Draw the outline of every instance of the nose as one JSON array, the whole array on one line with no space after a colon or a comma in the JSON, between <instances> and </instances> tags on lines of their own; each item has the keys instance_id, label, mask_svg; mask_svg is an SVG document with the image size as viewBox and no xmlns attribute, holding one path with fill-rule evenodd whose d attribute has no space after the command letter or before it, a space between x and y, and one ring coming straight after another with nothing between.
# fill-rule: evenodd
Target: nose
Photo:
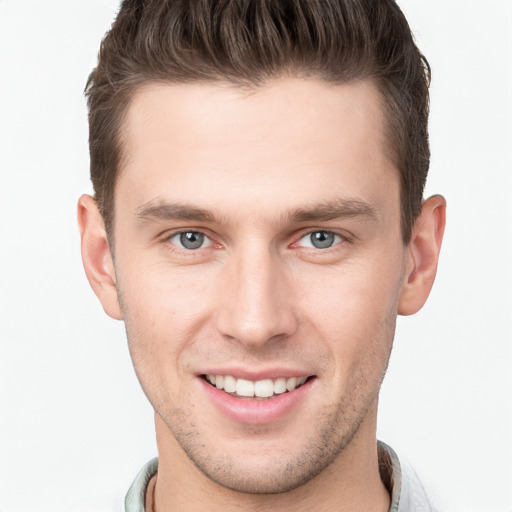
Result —
<instances>
[{"instance_id":1,"label":"nose","mask_svg":"<svg viewBox=\"0 0 512 512\"><path fill-rule=\"evenodd\" d=\"M291 336L297 329L298 322L293 310L293 289L284 264L277 255L273 255L271 251L251 246L233 255L225 268L224 281L217 318L217 328L222 335L250 347L257 348L271 341Z\"/></svg>"}]
</instances>

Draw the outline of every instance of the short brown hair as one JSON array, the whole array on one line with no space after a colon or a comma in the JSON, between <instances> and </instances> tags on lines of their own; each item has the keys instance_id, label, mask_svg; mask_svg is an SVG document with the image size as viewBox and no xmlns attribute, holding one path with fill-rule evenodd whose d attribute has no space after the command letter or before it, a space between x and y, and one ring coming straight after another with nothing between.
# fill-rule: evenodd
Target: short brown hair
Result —
<instances>
[{"instance_id":1,"label":"short brown hair","mask_svg":"<svg viewBox=\"0 0 512 512\"><path fill-rule=\"evenodd\" d=\"M122 156L122 123L131 98L140 87L151 82L181 83L222 81L243 87L257 87L269 80L283 76L312 77L337 84L370 78L377 86L382 96L387 123L387 136L393 160L400 174L401 212L401 227L404 244L409 242L414 221L420 213L424 186L429 166L428 119L430 69L415 44L408 23L394 0L124 0L117 18L102 42L97 67L90 75L86 88L89 112L89 139L91 162L91 177L99 207L108 232L112 233L114 190Z\"/></svg>"}]
</instances>

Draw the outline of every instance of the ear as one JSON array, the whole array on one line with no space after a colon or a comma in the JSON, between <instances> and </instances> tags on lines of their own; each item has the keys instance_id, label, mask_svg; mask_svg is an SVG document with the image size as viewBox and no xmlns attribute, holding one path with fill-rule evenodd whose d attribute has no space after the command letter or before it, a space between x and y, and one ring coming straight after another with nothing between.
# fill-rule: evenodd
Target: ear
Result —
<instances>
[{"instance_id":1,"label":"ear","mask_svg":"<svg viewBox=\"0 0 512 512\"><path fill-rule=\"evenodd\" d=\"M78 221L81 238L81 251L84 268L89 282L95 293L101 302L106 313L112 318L122 320L122 314L117 294L115 270L104 223L95 199L89 195L82 195L78 202Z\"/></svg>"},{"instance_id":2,"label":"ear","mask_svg":"<svg viewBox=\"0 0 512 512\"><path fill-rule=\"evenodd\" d=\"M424 201L422 207L422 211L414 225L411 240L406 249L406 266L404 280L399 302L398 313L402 315L410 315L419 311L426 301L430 293L436 274L438 261L446 220L446 201L441 195L435 195Z\"/></svg>"}]
</instances>

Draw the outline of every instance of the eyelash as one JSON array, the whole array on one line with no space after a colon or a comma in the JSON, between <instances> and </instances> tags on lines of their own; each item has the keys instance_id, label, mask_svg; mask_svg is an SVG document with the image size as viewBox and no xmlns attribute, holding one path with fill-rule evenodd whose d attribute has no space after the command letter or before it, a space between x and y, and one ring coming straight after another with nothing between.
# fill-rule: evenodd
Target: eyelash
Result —
<instances>
[{"instance_id":1,"label":"eyelash","mask_svg":"<svg viewBox=\"0 0 512 512\"><path fill-rule=\"evenodd\" d=\"M324 252L334 248L341 243L349 240L344 236L334 231L326 229L317 229L315 230L309 231L302 234L301 235L297 242L293 243L291 247L298 246L301 241L307 238L311 239L312 235L316 233L331 236L334 238L332 244L326 247L315 247L312 241L310 246L306 246L302 245L299 247L304 247L308 249L316 250Z\"/></svg>"},{"instance_id":2,"label":"eyelash","mask_svg":"<svg viewBox=\"0 0 512 512\"><path fill-rule=\"evenodd\" d=\"M316 229L301 233L299 238L289 246L293 248L298 247L302 247L308 250L315 250L321 252L326 252L331 249L333 249L340 244L345 242L350 243L350 239L345 235L326 229ZM178 250L188 254L191 254L195 252L215 245L220 248L222 244L216 244L210 236L200 230L191 229L174 232L165 236L164 243L168 243L174 246ZM299 245L302 240L316 233L321 233L329 236L333 235L334 239L333 244L325 247L315 247L311 241L311 246ZM196 248L191 248L183 247L183 243L181 243L181 247L178 243L173 243L172 240L190 233L202 236L207 243L204 247L202 244Z\"/></svg>"},{"instance_id":3,"label":"eyelash","mask_svg":"<svg viewBox=\"0 0 512 512\"><path fill-rule=\"evenodd\" d=\"M214 243L211 237L210 237L202 231L198 230L191 230L184 230L176 232L170 234L165 237L164 242L169 243L174 246L179 250L188 253L192 253L208 247L212 246ZM202 245L196 248L190 248L184 247L182 243L181 246L176 243L173 243L172 240L187 234L192 234L199 235L204 237L204 241L208 244L204 246Z\"/></svg>"}]
</instances>

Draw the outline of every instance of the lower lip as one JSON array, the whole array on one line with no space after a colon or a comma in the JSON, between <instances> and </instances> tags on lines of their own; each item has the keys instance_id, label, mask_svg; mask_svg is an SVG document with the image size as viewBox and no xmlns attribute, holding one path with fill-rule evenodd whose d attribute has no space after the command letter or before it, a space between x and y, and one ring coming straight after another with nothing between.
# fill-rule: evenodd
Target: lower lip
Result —
<instances>
[{"instance_id":1,"label":"lower lip","mask_svg":"<svg viewBox=\"0 0 512 512\"><path fill-rule=\"evenodd\" d=\"M237 398L211 385L204 378L198 377L207 395L217 408L227 417L236 422L254 425L260 425L270 423L279 420L291 412L305 398L313 383L317 379L309 379L306 383L292 391L277 395L271 398L265 400Z\"/></svg>"}]
</instances>

